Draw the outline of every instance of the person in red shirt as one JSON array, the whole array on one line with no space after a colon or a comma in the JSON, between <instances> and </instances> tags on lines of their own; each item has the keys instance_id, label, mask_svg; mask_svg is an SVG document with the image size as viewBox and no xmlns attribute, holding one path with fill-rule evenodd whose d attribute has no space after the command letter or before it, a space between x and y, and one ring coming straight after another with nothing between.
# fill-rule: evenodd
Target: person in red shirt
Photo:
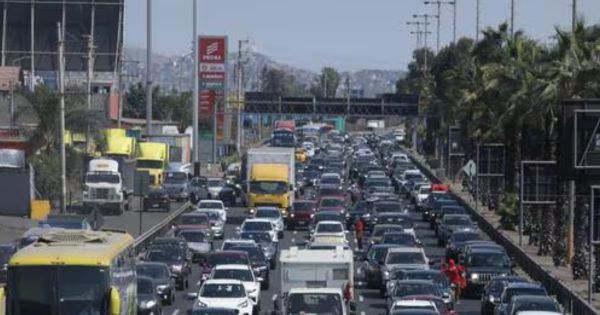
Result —
<instances>
[{"instance_id":1,"label":"person in red shirt","mask_svg":"<svg viewBox=\"0 0 600 315\"><path fill-rule=\"evenodd\" d=\"M359 218L356 220L355 227L355 232L357 244L359 250L362 250L362 242L364 230L364 225L361 218Z\"/></svg>"},{"instance_id":2,"label":"person in red shirt","mask_svg":"<svg viewBox=\"0 0 600 315\"><path fill-rule=\"evenodd\" d=\"M441 271L446 274L450 282L450 283L454 285L455 299L457 302L461 294L462 289L466 288L466 280L463 276L464 272L464 267L460 266L461 265L456 265L454 260L450 259L448 265L442 264Z\"/></svg>"}]
</instances>

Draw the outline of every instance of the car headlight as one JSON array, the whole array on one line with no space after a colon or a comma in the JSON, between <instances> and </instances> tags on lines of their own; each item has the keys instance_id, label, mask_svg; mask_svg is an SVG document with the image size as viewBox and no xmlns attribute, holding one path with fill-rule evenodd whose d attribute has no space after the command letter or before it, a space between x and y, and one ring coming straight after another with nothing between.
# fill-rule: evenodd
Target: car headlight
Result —
<instances>
[{"instance_id":1,"label":"car headlight","mask_svg":"<svg viewBox=\"0 0 600 315\"><path fill-rule=\"evenodd\" d=\"M237 305L237 307L242 308L244 308L248 307L248 302L247 300L243 302L242 302Z\"/></svg>"},{"instance_id":2,"label":"car headlight","mask_svg":"<svg viewBox=\"0 0 600 315\"><path fill-rule=\"evenodd\" d=\"M478 280L479 278L479 274L475 273L474 273L470 275L470 279L474 281Z\"/></svg>"},{"instance_id":3,"label":"car headlight","mask_svg":"<svg viewBox=\"0 0 600 315\"><path fill-rule=\"evenodd\" d=\"M178 273L182 271L183 266L181 265L173 265L171 268L173 272L177 272Z\"/></svg>"},{"instance_id":4,"label":"car headlight","mask_svg":"<svg viewBox=\"0 0 600 315\"><path fill-rule=\"evenodd\" d=\"M157 288L157 292L160 293L164 292L169 286L167 285L158 285Z\"/></svg>"},{"instance_id":5,"label":"car headlight","mask_svg":"<svg viewBox=\"0 0 600 315\"><path fill-rule=\"evenodd\" d=\"M156 305L156 301L152 300L150 300L148 301L142 302L141 305L142 308L147 309L154 307Z\"/></svg>"},{"instance_id":6,"label":"car headlight","mask_svg":"<svg viewBox=\"0 0 600 315\"><path fill-rule=\"evenodd\" d=\"M489 302L491 303L495 303L495 297L491 295L490 295L488 299Z\"/></svg>"},{"instance_id":7,"label":"car headlight","mask_svg":"<svg viewBox=\"0 0 600 315\"><path fill-rule=\"evenodd\" d=\"M386 280L389 280L390 276L390 272L387 270L385 270L382 275L384 276L382 277Z\"/></svg>"},{"instance_id":8,"label":"car headlight","mask_svg":"<svg viewBox=\"0 0 600 315\"><path fill-rule=\"evenodd\" d=\"M290 218L294 218L295 216L295 214L294 213L290 213Z\"/></svg>"}]
</instances>

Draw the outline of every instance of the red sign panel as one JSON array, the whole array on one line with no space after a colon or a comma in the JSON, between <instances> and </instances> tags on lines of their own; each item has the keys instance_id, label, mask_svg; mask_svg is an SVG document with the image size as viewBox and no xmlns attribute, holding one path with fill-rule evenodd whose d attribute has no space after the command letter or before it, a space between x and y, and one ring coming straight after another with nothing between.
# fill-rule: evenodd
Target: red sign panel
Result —
<instances>
[{"instance_id":1,"label":"red sign panel","mask_svg":"<svg viewBox=\"0 0 600 315\"><path fill-rule=\"evenodd\" d=\"M226 37L200 37L199 50L200 55L199 59L201 63L225 63L226 59Z\"/></svg>"},{"instance_id":2,"label":"red sign panel","mask_svg":"<svg viewBox=\"0 0 600 315\"><path fill-rule=\"evenodd\" d=\"M210 115L212 114L215 101L215 91L211 90L204 90L200 92L199 109L199 113L205 115Z\"/></svg>"}]
</instances>

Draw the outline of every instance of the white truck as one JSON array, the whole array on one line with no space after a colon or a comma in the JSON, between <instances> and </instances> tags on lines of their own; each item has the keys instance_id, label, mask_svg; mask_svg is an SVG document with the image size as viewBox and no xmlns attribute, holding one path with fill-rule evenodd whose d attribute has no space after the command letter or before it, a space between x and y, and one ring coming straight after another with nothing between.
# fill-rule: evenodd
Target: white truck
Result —
<instances>
[{"instance_id":1,"label":"white truck","mask_svg":"<svg viewBox=\"0 0 600 315\"><path fill-rule=\"evenodd\" d=\"M273 297L274 309L281 315L304 313L309 314L341 314L346 315L355 313L355 307L353 290L354 280L353 251L340 246L333 249L300 249L294 246L287 250L281 250L280 259L280 265L281 297Z\"/></svg>"},{"instance_id":2,"label":"white truck","mask_svg":"<svg viewBox=\"0 0 600 315\"><path fill-rule=\"evenodd\" d=\"M131 197L133 194L133 183L135 171L135 160L131 160L123 159L119 161L108 158L97 158L89 161L88 169L85 176L83 198L83 212L88 213L94 208L98 208L101 212L121 215L125 210L129 210Z\"/></svg>"},{"instance_id":3,"label":"white truck","mask_svg":"<svg viewBox=\"0 0 600 315\"><path fill-rule=\"evenodd\" d=\"M295 153L294 148L276 147L262 147L248 150L247 154L246 163L247 204L251 207L262 206L276 206L285 211L293 204L296 193L295 166Z\"/></svg>"}]
</instances>

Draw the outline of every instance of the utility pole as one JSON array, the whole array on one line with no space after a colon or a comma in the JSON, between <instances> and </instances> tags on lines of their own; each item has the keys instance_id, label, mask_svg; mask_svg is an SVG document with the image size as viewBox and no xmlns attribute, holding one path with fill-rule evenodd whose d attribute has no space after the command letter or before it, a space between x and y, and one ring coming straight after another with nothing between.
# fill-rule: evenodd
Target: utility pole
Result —
<instances>
[{"instance_id":1,"label":"utility pole","mask_svg":"<svg viewBox=\"0 0 600 315\"><path fill-rule=\"evenodd\" d=\"M64 53L65 49L64 36L60 22L57 23L58 53L59 75L59 127L60 149L59 147L60 155L60 173L61 171L60 180L61 187L60 202L60 213L66 213L66 164L65 141L65 97L64 80L65 64Z\"/></svg>"},{"instance_id":2,"label":"utility pole","mask_svg":"<svg viewBox=\"0 0 600 315\"><path fill-rule=\"evenodd\" d=\"M445 1L437 0L435 1L424 1L424 4L429 5L435 5L437 10L437 14L435 16L437 20L437 29L436 42L437 40L436 47L436 52L439 52L440 48L440 43L441 21L441 6L444 5L451 5L455 6L455 2L453 1ZM454 13L456 15L456 9L455 8ZM454 25L454 34L455 32L455 23ZM454 15L454 20L456 20L456 16L455 16Z\"/></svg>"},{"instance_id":3,"label":"utility pole","mask_svg":"<svg viewBox=\"0 0 600 315\"><path fill-rule=\"evenodd\" d=\"M572 260L574 256L574 213L576 193L576 186L574 180L570 180L568 183L568 192L569 196L568 200L569 204L568 220L567 243L567 247L566 260L567 264L571 264ZM575 38L577 7L577 0L572 0L572 38Z\"/></svg>"},{"instance_id":4,"label":"utility pole","mask_svg":"<svg viewBox=\"0 0 600 315\"><path fill-rule=\"evenodd\" d=\"M572 0L572 32L574 35L575 31L577 22L577 0Z\"/></svg>"},{"instance_id":5,"label":"utility pole","mask_svg":"<svg viewBox=\"0 0 600 315\"><path fill-rule=\"evenodd\" d=\"M194 68L192 72L193 80L193 93L192 97L193 101L192 103L193 123L193 133L192 137L193 145L193 155L192 159L195 164L199 161L199 150L198 146L199 140L198 134L199 106L199 64L198 47L197 22L197 0L193 0L193 48Z\"/></svg>"},{"instance_id":6,"label":"utility pole","mask_svg":"<svg viewBox=\"0 0 600 315\"><path fill-rule=\"evenodd\" d=\"M237 96L236 98L237 102L236 107L237 117L237 121L236 150L241 157L241 152L243 137L243 130L241 114L243 88L243 71L242 52L243 44L249 43L249 40L238 40L238 50L236 75L237 77Z\"/></svg>"},{"instance_id":7,"label":"utility pole","mask_svg":"<svg viewBox=\"0 0 600 315\"><path fill-rule=\"evenodd\" d=\"M147 51L146 52L147 56L146 65L146 133L147 135L151 134L152 128L152 86L151 69L152 61L151 63L152 53L152 9L151 11L152 4L152 0L147 0L147 8L146 12L147 16L146 34L147 40L146 46Z\"/></svg>"},{"instance_id":8,"label":"utility pole","mask_svg":"<svg viewBox=\"0 0 600 315\"><path fill-rule=\"evenodd\" d=\"M92 83L94 64L95 63L94 56L94 52L95 48L94 43L94 35L92 31L87 37L87 51L88 49L87 58L87 100L86 98L87 104L87 110L89 115L92 108ZM89 125L86 130L86 150L90 150L90 140L91 134Z\"/></svg>"},{"instance_id":9,"label":"utility pole","mask_svg":"<svg viewBox=\"0 0 600 315\"><path fill-rule=\"evenodd\" d=\"M456 35L457 35L456 31L457 21L457 8L458 4L457 1L459 0L454 0L453 3L453 43L456 43L456 39L457 39Z\"/></svg>"},{"instance_id":10,"label":"utility pole","mask_svg":"<svg viewBox=\"0 0 600 315\"><path fill-rule=\"evenodd\" d=\"M428 45L427 38L429 31L428 33L428 29L429 21L428 23L429 18L434 17L436 17L434 15L424 14L413 14L413 18L423 18L424 20L424 68L424 72L425 74L428 70Z\"/></svg>"},{"instance_id":11,"label":"utility pole","mask_svg":"<svg viewBox=\"0 0 600 315\"><path fill-rule=\"evenodd\" d=\"M511 0L510 9L511 10L510 25L511 39L514 39L514 29L515 11L515 1L513 0Z\"/></svg>"},{"instance_id":12,"label":"utility pole","mask_svg":"<svg viewBox=\"0 0 600 315\"><path fill-rule=\"evenodd\" d=\"M417 49L421 48L422 44L422 37L424 33L421 28L422 25L426 25L425 24L424 22L416 21L410 21L405 23L408 25L413 25L416 27L416 31L411 32L411 34L416 34L416 40L417 40L415 49Z\"/></svg>"},{"instance_id":13,"label":"utility pole","mask_svg":"<svg viewBox=\"0 0 600 315\"><path fill-rule=\"evenodd\" d=\"M479 41L480 25L480 0L476 0L476 31L475 38L476 42Z\"/></svg>"}]
</instances>

